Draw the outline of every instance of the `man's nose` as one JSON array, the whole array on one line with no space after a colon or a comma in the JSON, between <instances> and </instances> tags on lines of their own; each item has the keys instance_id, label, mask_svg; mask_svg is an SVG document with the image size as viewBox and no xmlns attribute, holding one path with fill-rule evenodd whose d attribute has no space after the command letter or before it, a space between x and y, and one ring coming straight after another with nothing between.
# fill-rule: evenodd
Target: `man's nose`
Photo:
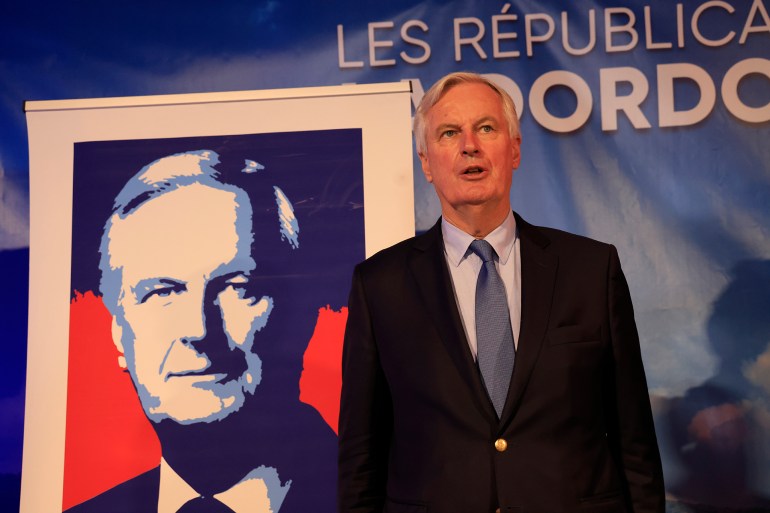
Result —
<instances>
[{"instance_id":1,"label":"man's nose","mask_svg":"<svg viewBox=\"0 0 770 513\"><path fill-rule=\"evenodd\" d=\"M479 151L479 141L477 135L474 131L467 131L463 133L461 141L463 153L465 155L476 155Z\"/></svg>"},{"instance_id":2,"label":"man's nose","mask_svg":"<svg viewBox=\"0 0 770 513\"><path fill-rule=\"evenodd\" d=\"M205 303L202 297L196 298L191 295L188 299L186 306L182 314L183 330L182 340L186 343L191 344L201 341L206 338L207 332L207 315Z\"/></svg>"}]
</instances>

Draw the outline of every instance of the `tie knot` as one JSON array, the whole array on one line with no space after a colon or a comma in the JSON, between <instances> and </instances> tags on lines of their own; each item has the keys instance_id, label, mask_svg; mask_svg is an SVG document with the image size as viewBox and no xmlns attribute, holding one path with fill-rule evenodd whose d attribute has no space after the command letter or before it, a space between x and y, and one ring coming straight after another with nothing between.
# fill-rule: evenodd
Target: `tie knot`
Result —
<instances>
[{"instance_id":1,"label":"tie knot","mask_svg":"<svg viewBox=\"0 0 770 513\"><path fill-rule=\"evenodd\" d=\"M482 240L477 239L473 241L470 245L470 249L477 255L481 258L484 263L488 262L493 261L494 256L495 252L493 248L489 242Z\"/></svg>"}]
</instances>

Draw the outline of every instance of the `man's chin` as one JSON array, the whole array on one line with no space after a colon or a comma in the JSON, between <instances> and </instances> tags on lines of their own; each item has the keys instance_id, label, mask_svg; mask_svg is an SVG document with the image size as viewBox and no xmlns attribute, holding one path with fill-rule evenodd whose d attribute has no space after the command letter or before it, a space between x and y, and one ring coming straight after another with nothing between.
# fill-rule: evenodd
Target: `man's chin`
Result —
<instances>
[{"instance_id":1,"label":"man's chin","mask_svg":"<svg viewBox=\"0 0 770 513\"><path fill-rule=\"evenodd\" d=\"M152 422L158 423L168 420L181 425L191 425L201 423L209 423L222 420L241 409L245 401L245 393L239 386L237 390L228 390L229 387L220 387L214 389L200 388L196 387L195 391L188 394L184 402L178 401L174 404L167 407L162 405L147 412L148 417Z\"/></svg>"}]
</instances>

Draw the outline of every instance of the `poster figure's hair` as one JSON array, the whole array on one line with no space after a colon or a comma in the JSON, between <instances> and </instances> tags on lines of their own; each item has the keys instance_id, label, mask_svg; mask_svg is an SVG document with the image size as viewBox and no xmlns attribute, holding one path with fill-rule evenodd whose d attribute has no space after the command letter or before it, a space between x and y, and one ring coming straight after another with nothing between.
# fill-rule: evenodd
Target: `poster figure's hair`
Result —
<instances>
[{"instance_id":1,"label":"poster figure's hair","mask_svg":"<svg viewBox=\"0 0 770 513\"><path fill-rule=\"evenodd\" d=\"M469 72L453 72L439 79L424 95L416 110L413 125L414 137L418 154L424 154L427 148L426 117L431 108L450 90L459 84L474 83L485 84L499 95L502 103L503 111L511 137L515 139L520 138L520 132L519 121L512 98L503 88L480 74Z\"/></svg>"},{"instance_id":2,"label":"poster figure's hair","mask_svg":"<svg viewBox=\"0 0 770 513\"><path fill-rule=\"evenodd\" d=\"M115 223L127 218L142 205L159 196L189 185L198 184L233 193L239 206L248 210L248 216L239 216L238 223L249 223L248 231L253 237L252 216L252 207L249 195L243 188L224 181L221 174L215 167L220 162L219 156L215 151L203 149L170 155L159 159L145 166L137 173L129 179L115 198L112 211L103 228L99 251L100 289L106 307L113 315L121 300L121 269L112 266L109 249L111 229ZM299 226L290 200L279 187L273 185L273 194L277 208L276 222L282 239L287 241L294 250L299 247Z\"/></svg>"}]
</instances>

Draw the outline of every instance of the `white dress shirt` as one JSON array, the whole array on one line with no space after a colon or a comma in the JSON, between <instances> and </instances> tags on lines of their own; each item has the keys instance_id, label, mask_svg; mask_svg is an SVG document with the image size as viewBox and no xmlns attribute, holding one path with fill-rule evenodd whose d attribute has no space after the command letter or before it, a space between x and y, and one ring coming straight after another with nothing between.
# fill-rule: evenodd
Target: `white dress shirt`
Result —
<instances>
[{"instance_id":1,"label":"white dress shirt","mask_svg":"<svg viewBox=\"0 0 770 513\"><path fill-rule=\"evenodd\" d=\"M444 242L444 252L451 276L456 300L471 352L475 361L477 353L475 314L475 294L478 275L483 262L469 247L475 238L448 222L446 218L442 218L442 231ZM511 211L502 224L484 238L494 249L497 255L496 267L505 287L515 347L518 347L521 318L521 279L520 244L517 234L515 219Z\"/></svg>"}]
</instances>

